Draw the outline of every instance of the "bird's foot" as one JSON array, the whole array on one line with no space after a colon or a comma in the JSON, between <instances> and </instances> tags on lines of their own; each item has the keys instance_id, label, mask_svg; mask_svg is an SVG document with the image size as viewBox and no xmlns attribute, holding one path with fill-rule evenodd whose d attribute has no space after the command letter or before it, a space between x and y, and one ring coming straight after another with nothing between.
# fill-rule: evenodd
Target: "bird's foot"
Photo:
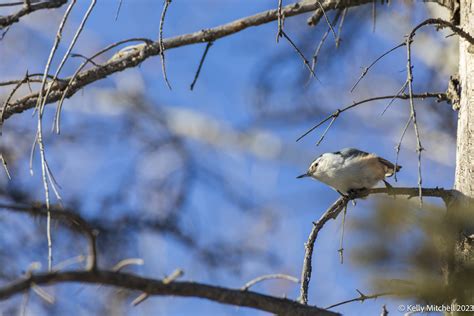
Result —
<instances>
[{"instance_id":1,"label":"bird's foot","mask_svg":"<svg viewBox=\"0 0 474 316\"><path fill-rule=\"evenodd\" d=\"M347 195L350 200L354 200L361 197L364 191L366 191L366 188L363 188L359 189L352 189L347 192Z\"/></svg>"},{"instance_id":2,"label":"bird's foot","mask_svg":"<svg viewBox=\"0 0 474 316\"><path fill-rule=\"evenodd\" d=\"M384 183L387 189L387 194L389 195L393 195L395 198L395 193L393 193L393 187L390 183L385 180L383 180Z\"/></svg>"},{"instance_id":3,"label":"bird's foot","mask_svg":"<svg viewBox=\"0 0 474 316\"><path fill-rule=\"evenodd\" d=\"M388 181L384 180L382 180L384 183L387 189L392 189L393 187Z\"/></svg>"}]
</instances>

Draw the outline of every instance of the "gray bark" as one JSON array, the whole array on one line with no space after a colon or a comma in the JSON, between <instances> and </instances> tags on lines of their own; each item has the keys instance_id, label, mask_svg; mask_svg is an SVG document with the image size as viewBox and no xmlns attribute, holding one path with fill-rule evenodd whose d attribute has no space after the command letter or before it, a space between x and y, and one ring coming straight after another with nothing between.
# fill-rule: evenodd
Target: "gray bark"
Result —
<instances>
[{"instance_id":1,"label":"gray bark","mask_svg":"<svg viewBox=\"0 0 474 316\"><path fill-rule=\"evenodd\" d=\"M458 115L457 152L455 182L455 188L470 198L474 198L474 46L461 38L460 41L460 50L459 73L461 89L460 109ZM470 0L460 0L460 9L461 27L470 34L474 34L474 3Z\"/></svg>"}]
</instances>

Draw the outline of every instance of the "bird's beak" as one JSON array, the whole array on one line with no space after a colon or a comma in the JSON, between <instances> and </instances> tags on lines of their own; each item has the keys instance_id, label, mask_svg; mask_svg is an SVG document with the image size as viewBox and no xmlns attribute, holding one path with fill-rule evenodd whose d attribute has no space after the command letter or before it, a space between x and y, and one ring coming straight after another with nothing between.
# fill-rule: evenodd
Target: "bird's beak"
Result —
<instances>
[{"instance_id":1,"label":"bird's beak","mask_svg":"<svg viewBox=\"0 0 474 316\"><path fill-rule=\"evenodd\" d=\"M296 177L298 179L310 176L309 173L305 173L305 174L300 175Z\"/></svg>"}]
</instances>

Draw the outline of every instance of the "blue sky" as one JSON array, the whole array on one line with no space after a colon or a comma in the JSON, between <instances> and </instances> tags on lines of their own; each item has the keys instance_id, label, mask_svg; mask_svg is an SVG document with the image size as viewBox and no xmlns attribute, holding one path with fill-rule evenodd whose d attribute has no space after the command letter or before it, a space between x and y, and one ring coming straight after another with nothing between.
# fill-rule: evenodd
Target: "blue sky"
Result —
<instances>
[{"instance_id":1,"label":"blue sky","mask_svg":"<svg viewBox=\"0 0 474 316\"><path fill-rule=\"evenodd\" d=\"M159 157L144 157L134 139L127 139L127 118L134 103L121 98L122 93L141 94L163 113L197 113L208 120L220 122L231 134L248 133L249 129L267 135L277 144L278 150L270 158L260 157L252 150L220 147L194 139L185 142L200 163L225 176L230 185L239 184L244 195L269 212L243 212L219 194L219 187L198 182L189 194L184 225L191 231L198 231L200 240L211 242L221 238L267 250L278 258L272 265L256 258L242 262L239 273L209 268L173 239L145 233L136 238L133 254L145 260L145 266L135 269L146 276L161 277L179 267L185 270L184 279L237 288L256 276L269 273L286 273L299 277L303 258L304 245L314 220L338 197L337 193L317 182L295 179L319 153L353 147L376 153L390 160L395 158L394 148L409 112L406 103L396 101L385 116L378 115L387 102L367 104L346 113L338 119L320 146L314 146L324 127L295 144L295 139L308 127L336 109L367 97L395 93L404 82L405 52L403 48L381 61L352 94L350 88L364 67L385 51L402 41L405 34L427 14L422 3L407 7L393 4L387 8L379 7L377 29L371 33L370 6L351 9L342 32L342 47L338 50L328 48L319 59L319 83L315 81L301 94L291 81L305 70L301 62L285 40L275 43L276 22L246 30L216 42L210 50L194 92L188 89L206 44L194 45L166 51L166 63L172 91L164 85L159 57L150 58L137 68L115 74L86 88L67 101L63 116L63 132L68 136L81 126L89 127L78 142L59 141L58 136L47 134L48 155L66 202L79 198L83 202L85 215L92 218L114 216L100 213L100 197L113 193L124 183L128 183L132 192L122 212L147 203L135 182L143 179L143 174L154 174L173 165ZM365 241L346 234L347 261L341 266L338 254L341 220L337 219L325 226L316 243L313 265L314 269L310 290L310 303L323 307L358 296L355 289L371 294L366 272L350 263L351 250ZM114 21L118 1L106 0L98 3L74 51L87 56L115 41L135 37L157 38L162 5L160 1L124 0L118 20ZM1 80L22 76L27 68L31 72L42 72L62 11L35 14L12 28L0 46L0 55L10 62L21 56L21 67L12 62L0 64ZM196 31L273 8L277 1L176 1L170 5L164 28L165 37ZM452 187L454 142L446 135L438 135L431 111L422 108L419 113L425 146L423 165L425 186ZM267 100L269 108L283 108L299 110L302 105L319 110L295 123L290 121L256 123L255 96L258 85L258 73L268 59L280 55L289 57L271 73L277 92ZM155 297L128 311L131 315L165 314L170 315L259 315L257 311L221 305L203 300ZM427 89L441 91L445 88L444 74L434 75L426 56L434 53L421 47L415 50L415 90L422 93ZM416 186L417 181L413 131L409 129L406 144L402 149L399 162L405 167L399 177L399 185ZM346 305L334 310L349 315L379 315L383 303L394 316L399 301L384 298ZM287 19L286 30L295 39L314 39L310 46L315 46L326 27L323 21L316 28L308 30L305 21L306 16ZM269 281L254 287L255 291L297 298L298 286L282 281ZM37 197L42 197L39 175L28 177L27 152L23 152L24 162L15 166L19 184L32 187ZM100 290L90 287L66 303L80 314L87 315L94 304L79 305ZM12 118L5 127L30 126L31 133L23 135L23 142L33 142L34 120L27 112ZM71 22L65 32L65 43L70 39L89 2L82 1L74 10ZM374 203L371 198L350 207L348 219L366 215ZM63 71L64 76L72 74L80 61L71 59ZM439 53L446 52L455 40L449 38L440 44ZM417 101L418 108L437 106L428 101ZM330 34L325 46L334 47L334 41ZM36 299L31 305L32 313L39 307ZM64 53L67 44L62 44L58 56ZM268 143L255 143L267 151ZM439 43L440 36L426 32ZM64 289L74 294L73 286ZM52 109L45 119L51 120ZM411 8L419 13L409 15Z\"/></svg>"}]
</instances>

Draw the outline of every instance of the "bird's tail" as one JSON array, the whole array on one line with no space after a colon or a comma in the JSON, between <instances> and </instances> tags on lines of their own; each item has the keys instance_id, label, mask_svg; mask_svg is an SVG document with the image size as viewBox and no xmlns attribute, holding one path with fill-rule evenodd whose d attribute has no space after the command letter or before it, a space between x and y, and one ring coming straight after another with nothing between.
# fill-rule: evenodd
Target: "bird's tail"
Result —
<instances>
[{"instance_id":1,"label":"bird's tail","mask_svg":"<svg viewBox=\"0 0 474 316\"><path fill-rule=\"evenodd\" d=\"M394 175L397 171L398 173L402 167L403 166L397 165L395 168L395 165L389 161L383 158L381 158L379 157L378 159L380 163L382 163L386 168L386 177L390 177Z\"/></svg>"}]
</instances>

